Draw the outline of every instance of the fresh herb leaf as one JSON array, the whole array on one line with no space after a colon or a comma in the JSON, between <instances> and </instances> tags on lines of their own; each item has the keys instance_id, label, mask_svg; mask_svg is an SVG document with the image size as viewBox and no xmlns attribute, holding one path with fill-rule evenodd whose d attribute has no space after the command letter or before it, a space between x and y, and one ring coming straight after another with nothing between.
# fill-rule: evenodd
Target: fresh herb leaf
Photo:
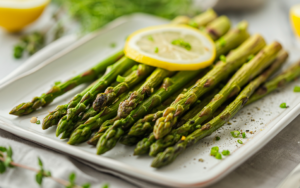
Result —
<instances>
[{"instance_id":1,"label":"fresh herb leaf","mask_svg":"<svg viewBox=\"0 0 300 188\"><path fill-rule=\"evenodd\" d=\"M187 42L182 39L178 39L174 40L170 43L177 46L179 46L186 49L186 50L190 51L192 47L191 47L190 43Z\"/></svg>"},{"instance_id":2,"label":"fresh herb leaf","mask_svg":"<svg viewBox=\"0 0 300 188\"><path fill-rule=\"evenodd\" d=\"M225 63L226 63L226 56L222 55L221 54L220 59L221 61Z\"/></svg>"},{"instance_id":3,"label":"fresh herb leaf","mask_svg":"<svg viewBox=\"0 0 300 188\"><path fill-rule=\"evenodd\" d=\"M109 184L106 184L101 187L103 188L109 188Z\"/></svg>"},{"instance_id":4,"label":"fresh herb leaf","mask_svg":"<svg viewBox=\"0 0 300 188\"><path fill-rule=\"evenodd\" d=\"M36 182L40 185L42 185L43 177L43 175L41 171L39 171L36 175L35 179L36 177Z\"/></svg>"},{"instance_id":5,"label":"fresh herb leaf","mask_svg":"<svg viewBox=\"0 0 300 188\"><path fill-rule=\"evenodd\" d=\"M238 131L232 131L230 132L233 137L236 138L240 135L240 132Z\"/></svg>"},{"instance_id":6,"label":"fresh herb leaf","mask_svg":"<svg viewBox=\"0 0 300 188\"><path fill-rule=\"evenodd\" d=\"M243 139L244 138L246 138L246 133L244 131L242 134Z\"/></svg>"},{"instance_id":7,"label":"fresh herb leaf","mask_svg":"<svg viewBox=\"0 0 300 188\"><path fill-rule=\"evenodd\" d=\"M40 120L37 120L36 124L40 124Z\"/></svg>"},{"instance_id":8,"label":"fresh herb leaf","mask_svg":"<svg viewBox=\"0 0 300 188\"><path fill-rule=\"evenodd\" d=\"M154 40L152 36L150 36L152 35L148 36L148 40L154 42Z\"/></svg>"},{"instance_id":9,"label":"fresh herb leaf","mask_svg":"<svg viewBox=\"0 0 300 188\"><path fill-rule=\"evenodd\" d=\"M219 147L217 146L215 146L211 148L210 156L211 155L212 156L216 156L216 155L219 151Z\"/></svg>"},{"instance_id":10,"label":"fresh herb leaf","mask_svg":"<svg viewBox=\"0 0 300 188\"><path fill-rule=\"evenodd\" d=\"M154 52L157 53L159 52L158 46L157 48L156 46Z\"/></svg>"},{"instance_id":11,"label":"fresh herb leaf","mask_svg":"<svg viewBox=\"0 0 300 188\"><path fill-rule=\"evenodd\" d=\"M230 151L228 150L223 150L222 153L225 157L226 156L230 155Z\"/></svg>"},{"instance_id":12,"label":"fresh herb leaf","mask_svg":"<svg viewBox=\"0 0 300 188\"><path fill-rule=\"evenodd\" d=\"M62 83L61 81L57 81L53 84L56 86Z\"/></svg>"},{"instance_id":13,"label":"fresh herb leaf","mask_svg":"<svg viewBox=\"0 0 300 188\"><path fill-rule=\"evenodd\" d=\"M236 141L240 144L242 144L244 143L240 140L238 140Z\"/></svg>"},{"instance_id":14,"label":"fresh herb leaf","mask_svg":"<svg viewBox=\"0 0 300 188\"><path fill-rule=\"evenodd\" d=\"M0 174L4 173L6 171L6 167L3 161L0 161Z\"/></svg>"},{"instance_id":15,"label":"fresh herb leaf","mask_svg":"<svg viewBox=\"0 0 300 188\"><path fill-rule=\"evenodd\" d=\"M222 37L218 40L218 42L222 48L223 47L226 45L226 39L225 41L224 37Z\"/></svg>"},{"instance_id":16,"label":"fresh herb leaf","mask_svg":"<svg viewBox=\"0 0 300 188\"><path fill-rule=\"evenodd\" d=\"M220 153L216 153L215 158L221 160L222 159L222 155Z\"/></svg>"},{"instance_id":17,"label":"fresh herb leaf","mask_svg":"<svg viewBox=\"0 0 300 188\"><path fill-rule=\"evenodd\" d=\"M300 92L300 86L295 86L294 88L294 92Z\"/></svg>"},{"instance_id":18,"label":"fresh herb leaf","mask_svg":"<svg viewBox=\"0 0 300 188\"><path fill-rule=\"evenodd\" d=\"M287 108L287 107L286 103L281 103L280 106L280 108Z\"/></svg>"}]
</instances>

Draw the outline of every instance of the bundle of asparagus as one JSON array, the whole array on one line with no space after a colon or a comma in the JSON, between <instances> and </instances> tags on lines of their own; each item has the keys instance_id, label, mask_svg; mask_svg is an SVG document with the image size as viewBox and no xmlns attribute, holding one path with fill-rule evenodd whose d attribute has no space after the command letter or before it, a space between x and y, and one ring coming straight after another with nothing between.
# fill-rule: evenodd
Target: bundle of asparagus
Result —
<instances>
[{"instance_id":1,"label":"bundle of asparagus","mask_svg":"<svg viewBox=\"0 0 300 188\"><path fill-rule=\"evenodd\" d=\"M182 16L178 17L170 23L175 24L188 24L203 31L215 41L216 55L215 64L201 70L175 72L138 63L124 56L123 51L119 51L96 65L89 70L63 83L53 86L49 92L33 99L31 102L19 104L9 113L18 116L30 114L39 108L47 105L59 96L79 85L85 83L94 82L84 90L73 97L69 103L58 106L44 118L42 128L47 129L54 125L58 125L56 131L57 136L62 134L61 139L69 138L68 144L79 144L88 140L89 145L97 145L97 154L102 154L112 149L119 141L126 145L137 145L134 151L135 156L149 153L149 155L155 157L151 166L158 168L170 163L189 146L195 143L220 128L244 106L260 99L276 89L285 85L300 76L300 63L298 62L270 81L266 82L269 77L281 67L288 57L288 53L282 49L281 45L277 42L266 45L263 37L258 34L250 36L247 31L248 23L244 21L240 22L236 28L230 29L231 24L229 19L225 16L218 17L214 10L209 10L192 19ZM99 130L91 137L95 130Z\"/></svg>"}]
</instances>

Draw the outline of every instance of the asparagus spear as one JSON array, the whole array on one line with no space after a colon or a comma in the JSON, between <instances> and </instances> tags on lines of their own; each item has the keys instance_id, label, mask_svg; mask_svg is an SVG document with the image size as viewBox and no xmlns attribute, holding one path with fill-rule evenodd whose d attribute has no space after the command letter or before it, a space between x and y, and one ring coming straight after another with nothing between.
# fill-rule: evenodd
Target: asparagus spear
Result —
<instances>
[{"instance_id":1,"label":"asparagus spear","mask_svg":"<svg viewBox=\"0 0 300 188\"><path fill-rule=\"evenodd\" d=\"M69 108L67 112L67 115L62 118L59 122L56 132L57 136L61 134L63 132L68 129L69 126L72 126L73 122L73 117L75 120L78 114L79 116L79 113L84 112L88 105L90 105L93 101L98 93L102 91L110 84L115 80L117 76L121 74L131 67L135 65L134 61L126 57L122 57L119 61L107 68L105 75L96 83L94 85L82 98L80 102L73 108Z\"/></svg>"},{"instance_id":2,"label":"asparagus spear","mask_svg":"<svg viewBox=\"0 0 300 188\"><path fill-rule=\"evenodd\" d=\"M127 134L121 138L120 142L123 144L128 145L133 145L135 144L143 138L143 136L150 134L153 130L154 122L149 121L145 123L143 123L143 119L141 119L138 121L132 126ZM194 116L200 110L207 104L209 103L209 102L217 92L219 90L215 90L217 91L214 91L202 101L198 104L194 104L196 105L182 117L179 122L185 122ZM150 116L146 116L145 118L152 118L150 113Z\"/></svg>"},{"instance_id":3,"label":"asparagus spear","mask_svg":"<svg viewBox=\"0 0 300 188\"><path fill-rule=\"evenodd\" d=\"M93 108L95 111L99 111L103 109L104 107L109 105L121 94L127 91L151 73L154 69L155 68L144 64L139 64L136 71L132 72L129 76L125 77L126 78L120 76L116 79L121 83L114 87L108 87L105 91L104 93L101 93L97 95L97 97L93 103Z\"/></svg>"},{"instance_id":4,"label":"asparagus spear","mask_svg":"<svg viewBox=\"0 0 300 188\"><path fill-rule=\"evenodd\" d=\"M236 45L237 46L244 42L249 36L248 32L247 31L247 26L248 26L247 22L241 22L238 29L234 29L234 32L230 32L229 31L228 36L227 38L227 33L224 38L226 38L228 43L234 44L232 45L220 45L222 43L219 41L216 42L217 47L219 45L219 46L217 49L225 53L229 51L230 49ZM92 138L93 141L90 141L90 143L95 143L97 139L98 137L99 139L99 135L96 134L95 137L97 138ZM235 36L237 37L233 37L232 33L235 33ZM158 117L157 115L154 117ZM130 123L128 126L131 125ZM260 44L260 42L257 43ZM218 50L217 53L218 55Z\"/></svg>"},{"instance_id":5,"label":"asparagus spear","mask_svg":"<svg viewBox=\"0 0 300 188\"><path fill-rule=\"evenodd\" d=\"M57 106L55 110L51 112L45 117L43 121L42 127L44 130L54 125L57 125L59 121L63 116L67 114L67 109L70 108L74 108L80 101L83 96L92 88L94 83L98 83L96 82L100 80L103 75L101 75L98 80L97 80L90 86L80 93L74 96L70 102L69 103ZM132 73L132 69L128 69L123 75L123 76L127 76L131 74ZM113 83L112 86L116 86L117 85L117 81L116 83ZM91 114L91 112L89 111L88 112ZM88 109L90 110L91 109L93 108ZM84 115L83 118L85 117ZM63 135L62 138L64 137Z\"/></svg>"},{"instance_id":6,"label":"asparagus spear","mask_svg":"<svg viewBox=\"0 0 300 188\"><path fill-rule=\"evenodd\" d=\"M79 144L89 139L91 135L93 130L99 129L100 126L104 128L105 121L112 118L116 116L119 104L122 101L129 97L132 91L134 91L139 88L142 84L143 83L141 83L134 87L134 89L130 92L124 93L119 96L114 103L106 107L94 117L90 117L87 121L82 121L72 124L75 126L70 126L72 127L68 130L64 132L63 137L70 137L68 144L74 145L75 144ZM116 119L111 119L114 120ZM75 130L73 129L76 128Z\"/></svg>"},{"instance_id":7,"label":"asparagus spear","mask_svg":"<svg viewBox=\"0 0 300 188\"><path fill-rule=\"evenodd\" d=\"M184 111L188 110L189 106L195 102L203 92L211 88L215 83L221 81L217 78L224 75L228 69L224 70L223 68L229 65L231 61L227 60L226 62L222 62L214 68L218 71L223 70L217 76L213 70L206 75L207 79L203 78L204 81L200 84L199 83L200 87L195 86L195 88L191 89L185 96L181 96L177 98L175 102L168 108L164 112L163 117L159 118L156 122L153 132L157 140L158 139L162 138L172 130L172 128L176 123L178 118ZM249 72L247 72L247 68L249 67L249 70L253 70L254 66L253 67L246 66L243 68L235 75L241 76L246 78L244 79L240 79L240 81L236 81L240 77L234 77L233 81L229 82L225 88L230 89L228 93L224 92L227 90L222 91L214 100L223 102L227 98L236 94L239 90L239 85L243 85L250 79L252 75L248 76ZM281 48L281 46L279 43L275 43L267 48L266 54L271 50L271 55L275 58L276 55ZM261 64L257 63L258 65L252 63L248 64L253 65L258 68L254 75L256 74L269 64ZM260 59L264 60L265 57L263 53L260 53L255 60L260 60ZM214 110L209 108L205 111L204 111L202 116L209 114L209 110ZM218 96L221 100L216 100ZM213 79L212 76L215 76ZM228 58L230 58L230 54ZM235 82L237 83L235 86Z\"/></svg>"},{"instance_id":8,"label":"asparagus spear","mask_svg":"<svg viewBox=\"0 0 300 188\"><path fill-rule=\"evenodd\" d=\"M87 71L78 75L67 81L58 85L53 86L46 94L43 94L39 97L34 97L31 102L23 103L22 103L15 107L10 111L10 114L19 116L26 115L31 113L37 109L45 106L52 102L55 98L63 94L81 84L90 82L96 79L99 74L105 71L106 67L112 64L123 55L123 51L120 51L102 61Z\"/></svg>"},{"instance_id":9,"label":"asparagus spear","mask_svg":"<svg viewBox=\"0 0 300 188\"><path fill-rule=\"evenodd\" d=\"M172 94L181 88L198 75L205 70L201 70L193 71L184 71L177 73L174 77L165 79L163 85L155 94L150 97L137 108L127 115L126 118L120 119L114 122L113 126L110 127L99 140L97 148L97 154L101 154L113 148L119 139L124 133L124 130L129 127L137 120L147 113L149 111L153 109L153 107L157 106ZM115 136L113 136L113 132L119 132ZM118 116L121 117L123 116Z\"/></svg>"},{"instance_id":10,"label":"asparagus spear","mask_svg":"<svg viewBox=\"0 0 300 188\"><path fill-rule=\"evenodd\" d=\"M237 27L232 29L228 32L215 43L216 49L216 57L220 57L222 55L226 55L229 51L229 50L237 48L242 42L249 38L250 35L249 34L247 31L248 26L248 22L246 21L241 21L237 26Z\"/></svg>"},{"instance_id":11,"label":"asparagus spear","mask_svg":"<svg viewBox=\"0 0 300 188\"><path fill-rule=\"evenodd\" d=\"M193 104L198 98L207 92L222 80L229 76L233 72L241 66L247 59L250 55L255 54L265 46L265 41L260 35L256 34L248 39L240 46L235 50L228 54L226 58L226 62L218 62L216 66L209 72L198 82L195 84L193 88L183 95L179 96L164 112L158 112L153 116L158 118L160 114L164 114L165 116L160 118L165 118L169 113L173 118L172 126L176 124L178 116L182 114L189 109L189 106ZM134 151L134 155L139 155L144 154L149 151L151 144L155 142L156 140L153 133L146 138L140 141ZM176 112L176 116L174 116L174 112ZM154 121L158 119L155 117ZM169 120L172 117L168 117ZM182 109L184 105L184 110Z\"/></svg>"},{"instance_id":12,"label":"asparagus spear","mask_svg":"<svg viewBox=\"0 0 300 188\"><path fill-rule=\"evenodd\" d=\"M230 28L231 24L229 18L225 16L221 16L219 17L207 25L207 26L204 31L204 32L210 36L214 41L218 39L226 33L227 33Z\"/></svg>"},{"instance_id":13,"label":"asparagus spear","mask_svg":"<svg viewBox=\"0 0 300 188\"><path fill-rule=\"evenodd\" d=\"M278 88L284 87L286 84L294 80L300 76L300 60L292 65L285 71L273 79L269 81L260 87L251 97L247 103L248 104L252 103L262 98Z\"/></svg>"},{"instance_id":14,"label":"asparagus spear","mask_svg":"<svg viewBox=\"0 0 300 188\"><path fill-rule=\"evenodd\" d=\"M218 129L224 125L230 119L246 104L250 97L257 88L264 82L282 65L282 61L275 61L264 73L260 75L246 86L236 98L223 112L213 119L198 129L188 136L187 136L185 140L182 140L172 147L167 148L164 152L159 153L153 161L151 165L152 167L159 168L169 164L175 160L178 155L182 153L185 149L198 141L203 138L211 134Z\"/></svg>"},{"instance_id":15,"label":"asparagus spear","mask_svg":"<svg viewBox=\"0 0 300 188\"><path fill-rule=\"evenodd\" d=\"M93 87L93 84L92 84L80 93L74 96L69 103L57 106L54 111L51 111L48 115L44 117L42 125L42 129L44 130L47 129L52 126L57 124L62 116L66 115L68 107L69 108L75 107L78 102L80 102L81 98Z\"/></svg>"},{"instance_id":16,"label":"asparagus spear","mask_svg":"<svg viewBox=\"0 0 300 188\"><path fill-rule=\"evenodd\" d=\"M197 16L196 16L190 20L189 26L190 25L194 27L199 28L205 26L209 23L213 21L213 20L217 18L217 15L213 9L210 9L205 12Z\"/></svg>"},{"instance_id":17,"label":"asparagus spear","mask_svg":"<svg viewBox=\"0 0 300 188\"><path fill-rule=\"evenodd\" d=\"M230 95L232 91L235 91L232 86L234 86L237 88L241 88L243 84L238 84L233 80L237 79L239 83L243 82L241 79L249 80L249 78L245 76L242 77L241 75L245 75L251 73L251 76L255 76L255 71L263 70L254 64L260 64L260 66L266 62L270 62L270 60L274 59L272 54L268 52L267 48L272 46L270 45L266 47L251 61L243 66L233 77L227 85L222 89L220 93L216 95L212 101L206 106L196 115L186 123L182 126L176 129L172 130L170 134L163 138L158 140L151 145L150 154L151 156L155 156L169 146L174 144L179 141L182 136L186 136L193 132L196 128L207 120L210 116ZM276 70L284 63L288 56L287 52L281 51L277 56L275 60L272 62L275 68L271 68ZM265 54L264 58L261 54ZM258 57L262 58L260 61ZM241 69L247 70L247 72Z\"/></svg>"}]
</instances>

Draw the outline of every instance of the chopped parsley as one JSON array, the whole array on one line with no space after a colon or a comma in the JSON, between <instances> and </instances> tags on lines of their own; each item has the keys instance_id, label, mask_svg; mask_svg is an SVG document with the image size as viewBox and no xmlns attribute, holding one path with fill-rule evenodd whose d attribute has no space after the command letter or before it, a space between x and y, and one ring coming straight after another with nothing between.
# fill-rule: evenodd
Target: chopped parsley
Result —
<instances>
[{"instance_id":1,"label":"chopped parsley","mask_svg":"<svg viewBox=\"0 0 300 188\"><path fill-rule=\"evenodd\" d=\"M216 140L219 141L220 139L220 137L216 136Z\"/></svg>"},{"instance_id":2,"label":"chopped parsley","mask_svg":"<svg viewBox=\"0 0 300 188\"><path fill-rule=\"evenodd\" d=\"M154 42L154 40L152 36L150 34L148 37L148 40Z\"/></svg>"},{"instance_id":3,"label":"chopped parsley","mask_svg":"<svg viewBox=\"0 0 300 188\"><path fill-rule=\"evenodd\" d=\"M300 86L295 86L294 88L294 92L300 92Z\"/></svg>"},{"instance_id":4,"label":"chopped parsley","mask_svg":"<svg viewBox=\"0 0 300 188\"><path fill-rule=\"evenodd\" d=\"M224 47L226 45L226 41L225 41L224 37L221 37L218 41L221 47Z\"/></svg>"},{"instance_id":5,"label":"chopped parsley","mask_svg":"<svg viewBox=\"0 0 300 188\"><path fill-rule=\"evenodd\" d=\"M220 59L221 61L226 63L226 56L222 55L221 54Z\"/></svg>"},{"instance_id":6,"label":"chopped parsley","mask_svg":"<svg viewBox=\"0 0 300 188\"><path fill-rule=\"evenodd\" d=\"M234 138L238 138L238 137L240 134L240 132L238 131L232 131L230 132L231 134Z\"/></svg>"},{"instance_id":7,"label":"chopped parsley","mask_svg":"<svg viewBox=\"0 0 300 188\"><path fill-rule=\"evenodd\" d=\"M242 144L244 143L240 140L238 140L236 141L240 144Z\"/></svg>"},{"instance_id":8,"label":"chopped parsley","mask_svg":"<svg viewBox=\"0 0 300 188\"><path fill-rule=\"evenodd\" d=\"M191 46L190 44L182 39L175 39L177 40L173 40L171 44L179 46L186 49L186 50L190 51L192 47Z\"/></svg>"},{"instance_id":9,"label":"chopped parsley","mask_svg":"<svg viewBox=\"0 0 300 188\"><path fill-rule=\"evenodd\" d=\"M246 138L246 133L244 131L242 134L243 139L244 138Z\"/></svg>"},{"instance_id":10,"label":"chopped parsley","mask_svg":"<svg viewBox=\"0 0 300 188\"><path fill-rule=\"evenodd\" d=\"M154 52L157 53L159 52L158 46L157 48L156 46Z\"/></svg>"},{"instance_id":11,"label":"chopped parsley","mask_svg":"<svg viewBox=\"0 0 300 188\"><path fill-rule=\"evenodd\" d=\"M216 156L217 153L219 153L219 147L217 146L215 146L211 148L210 156L211 155L212 156Z\"/></svg>"},{"instance_id":12,"label":"chopped parsley","mask_svg":"<svg viewBox=\"0 0 300 188\"><path fill-rule=\"evenodd\" d=\"M198 28L199 27L197 23L193 20L192 19L189 23L189 26L196 28Z\"/></svg>"},{"instance_id":13,"label":"chopped parsley","mask_svg":"<svg viewBox=\"0 0 300 188\"><path fill-rule=\"evenodd\" d=\"M281 103L280 106L280 108L287 108L287 107L286 103Z\"/></svg>"},{"instance_id":14,"label":"chopped parsley","mask_svg":"<svg viewBox=\"0 0 300 188\"><path fill-rule=\"evenodd\" d=\"M62 81L57 81L53 84L56 86L62 83L60 82Z\"/></svg>"},{"instance_id":15,"label":"chopped parsley","mask_svg":"<svg viewBox=\"0 0 300 188\"><path fill-rule=\"evenodd\" d=\"M228 150L223 150L222 153L225 157L226 156L230 155L230 151Z\"/></svg>"},{"instance_id":16,"label":"chopped parsley","mask_svg":"<svg viewBox=\"0 0 300 188\"><path fill-rule=\"evenodd\" d=\"M40 124L40 120L37 120L36 124Z\"/></svg>"},{"instance_id":17,"label":"chopped parsley","mask_svg":"<svg viewBox=\"0 0 300 188\"><path fill-rule=\"evenodd\" d=\"M221 160L222 159L222 155L219 153L218 152L215 156L215 158Z\"/></svg>"}]
</instances>

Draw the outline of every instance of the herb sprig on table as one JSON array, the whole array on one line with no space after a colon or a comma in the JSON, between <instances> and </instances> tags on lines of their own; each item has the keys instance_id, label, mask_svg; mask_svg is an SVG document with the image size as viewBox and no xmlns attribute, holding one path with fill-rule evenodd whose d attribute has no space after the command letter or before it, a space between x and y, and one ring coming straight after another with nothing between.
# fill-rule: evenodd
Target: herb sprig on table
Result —
<instances>
[{"instance_id":1,"label":"herb sprig on table","mask_svg":"<svg viewBox=\"0 0 300 188\"><path fill-rule=\"evenodd\" d=\"M12 148L10 147L6 147L0 146L0 174L1 174L5 173L7 169L17 167L25 169L36 172L35 180L41 187L44 178L49 178L58 183L62 185L66 188L89 188L91 184L87 183L80 186L75 183L76 175L75 173L71 173L69 176L69 181L58 178L52 176L51 172L44 169L43 163L41 159L38 157L38 164L40 168L41 169L38 169L21 164L14 162L12 158L13 154ZM108 188L107 184L101 187L104 188Z\"/></svg>"}]
</instances>

